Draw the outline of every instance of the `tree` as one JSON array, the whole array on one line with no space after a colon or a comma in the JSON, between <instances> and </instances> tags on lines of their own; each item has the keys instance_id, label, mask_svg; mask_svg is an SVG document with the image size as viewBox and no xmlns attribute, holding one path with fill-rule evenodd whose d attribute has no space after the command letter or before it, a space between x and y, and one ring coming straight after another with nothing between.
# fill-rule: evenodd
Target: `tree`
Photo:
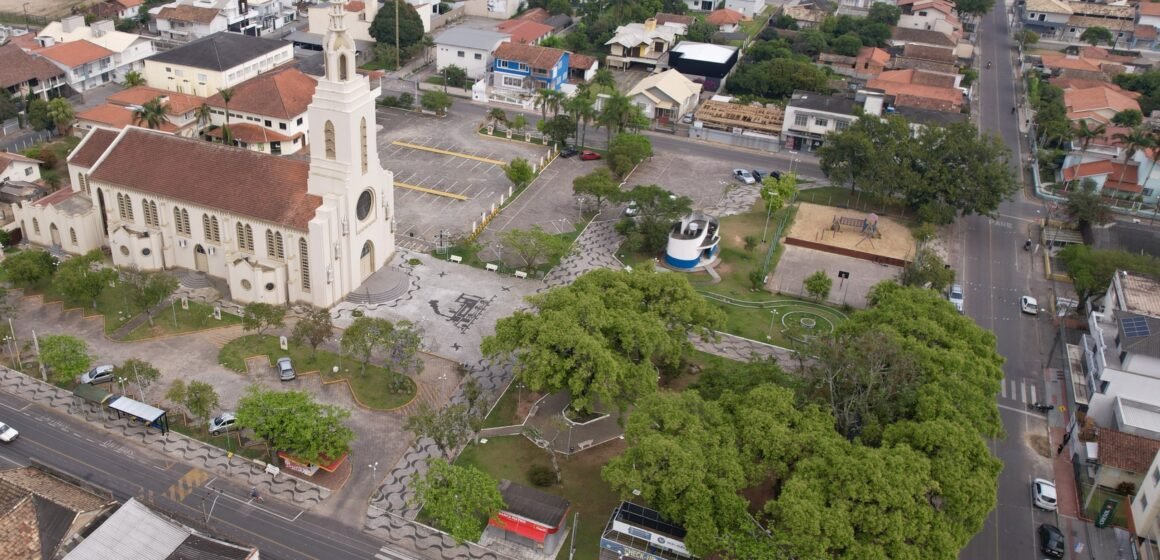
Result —
<instances>
[{"instance_id":1,"label":"tree","mask_svg":"<svg viewBox=\"0 0 1160 560\"><path fill-rule=\"evenodd\" d=\"M20 251L14 254L8 255L0 265L6 279L21 287L32 287L55 274L58 265L56 259L46 251L34 249Z\"/></svg>"},{"instance_id":2,"label":"tree","mask_svg":"<svg viewBox=\"0 0 1160 560\"><path fill-rule=\"evenodd\" d=\"M97 299L111 281L115 279L117 275L115 270L105 268L99 264L104 255L98 248L82 256L66 260L60 264L53 278L53 287L69 301L90 301L95 310L97 306Z\"/></svg>"},{"instance_id":3,"label":"tree","mask_svg":"<svg viewBox=\"0 0 1160 560\"><path fill-rule=\"evenodd\" d=\"M754 64L740 64L735 70L733 75L726 84L726 89L731 93L742 95L753 95L769 99L788 99L795 90L813 91L823 95L830 92L829 77L820 68L808 61L786 58L778 58Z\"/></svg>"},{"instance_id":4,"label":"tree","mask_svg":"<svg viewBox=\"0 0 1160 560\"><path fill-rule=\"evenodd\" d=\"M655 253L664 249L672 224L692 211L692 200L684 196L678 197L656 185L639 185L618 197L636 207L637 213L632 219L623 220L618 226L618 231L627 235L629 246L646 253Z\"/></svg>"},{"instance_id":5,"label":"tree","mask_svg":"<svg viewBox=\"0 0 1160 560\"><path fill-rule=\"evenodd\" d=\"M176 278L160 271L142 271L138 269L128 269L122 271L121 276L122 281L128 284L130 301L146 315L152 325L154 308L166 299L176 290L178 283Z\"/></svg>"},{"instance_id":6,"label":"tree","mask_svg":"<svg viewBox=\"0 0 1160 560\"><path fill-rule=\"evenodd\" d=\"M922 247L916 251L916 255L912 263L902 269L899 279L900 283L905 286L928 288L937 292L941 292L950 286L954 280L955 274L954 270L947 267L942 259L932 249Z\"/></svg>"},{"instance_id":7,"label":"tree","mask_svg":"<svg viewBox=\"0 0 1160 560\"><path fill-rule=\"evenodd\" d=\"M164 398L177 407L179 407L183 415L183 421L188 422L188 410L184 407L188 392L188 388L184 380L179 378L173 381L166 393Z\"/></svg>"},{"instance_id":8,"label":"tree","mask_svg":"<svg viewBox=\"0 0 1160 560\"><path fill-rule=\"evenodd\" d=\"M284 327L287 308L281 305L275 305L259 302L253 302L245 305L242 310L242 326L244 331L254 331L258 337L262 337L269 328L279 329Z\"/></svg>"},{"instance_id":9,"label":"tree","mask_svg":"<svg viewBox=\"0 0 1160 560\"><path fill-rule=\"evenodd\" d=\"M653 155L651 141L642 134L620 133L611 139L608 149L608 159L617 175L623 177L637 165ZM619 159L625 162L626 169L617 169L616 163Z\"/></svg>"},{"instance_id":10,"label":"tree","mask_svg":"<svg viewBox=\"0 0 1160 560\"><path fill-rule=\"evenodd\" d=\"M851 32L843 35L835 39L830 46L831 50L835 53L843 56L856 57L863 46L862 41L856 34Z\"/></svg>"},{"instance_id":11,"label":"tree","mask_svg":"<svg viewBox=\"0 0 1160 560\"><path fill-rule=\"evenodd\" d=\"M1081 151L1079 164L1082 164L1091 143L1096 139L1104 136L1107 131L1107 124L1103 123L1099 123L1096 127L1090 127L1086 119L1081 119L1076 122L1073 137L1080 141Z\"/></svg>"},{"instance_id":12,"label":"tree","mask_svg":"<svg viewBox=\"0 0 1160 560\"><path fill-rule=\"evenodd\" d=\"M443 72L447 85L458 88L462 88L466 86L468 77L465 69L456 65L448 65Z\"/></svg>"},{"instance_id":13,"label":"tree","mask_svg":"<svg viewBox=\"0 0 1160 560\"><path fill-rule=\"evenodd\" d=\"M867 17L870 21L880 23L890 26L895 26L900 18L902 9L894 5L882 3L874 3L870 8Z\"/></svg>"},{"instance_id":14,"label":"tree","mask_svg":"<svg viewBox=\"0 0 1160 560\"><path fill-rule=\"evenodd\" d=\"M125 73L123 84L124 88L131 88L145 85L145 80L142 74L138 71L133 70Z\"/></svg>"},{"instance_id":15,"label":"tree","mask_svg":"<svg viewBox=\"0 0 1160 560\"><path fill-rule=\"evenodd\" d=\"M826 50L828 46L826 34L817 29L807 29L798 33L794 39L792 45L792 49L794 53L804 55L812 58Z\"/></svg>"},{"instance_id":16,"label":"tree","mask_svg":"<svg viewBox=\"0 0 1160 560\"><path fill-rule=\"evenodd\" d=\"M643 113L641 108L633 102L631 98L614 90L611 95L603 100L600 112L596 119L598 124L606 129L608 143L611 144L613 133L620 133L626 130L641 128L648 125L649 120Z\"/></svg>"},{"instance_id":17,"label":"tree","mask_svg":"<svg viewBox=\"0 0 1160 560\"><path fill-rule=\"evenodd\" d=\"M515 118L511 120L511 128L516 131L522 133L525 129L527 125L527 117L522 114L517 114Z\"/></svg>"},{"instance_id":18,"label":"tree","mask_svg":"<svg viewBox=\"0 0 1160 560\"><path fill-rule=\"evenodd\" d=\"M818 301L828 298L830 292L832 287L832 279L823 270L819 270L806 278L804 282L804 286L807 292Z\"/></svg>"},{"instance_id":19,"label":"tree","mask_svg":"<svg viewBox=\"0 0 1160 560\"><path fill-rule=\"evenodd\" d=\"M529 185L535 177L535 173L530 163L525 158L515 158L509 164L502 166L506 176L513 184L517 190L522 189Z\"/></svg>"},{"instance_id":20,"label":"tree","mask_svg":"<svg viewBox=\"0 0 1160 560\"><path fill-rule=\"evenodd\" d=\"M212 121L213 109L207 104L203 102L195 111L194 115L199 135Z\"/></svg>"},{"instance_id":21,"label":"tree","mask_svg":"<svg viewBox=\"0 0 1160 560\"><path fill-rule=\"evenodd\" d=\"M474 542L478 540L488 519L498 513L505 505L496 481L484 472L473 466L462 466L452 465L441 459L434 459L427 463L428 469L425 475L413 477L411 485L414 494L411 505L422 506L424 514L434 520L438 526L460 542Z\"/></svg>"},{"instance_id":22,"label":"tree","mask_svg":"<svg viewBox=\"0 0 1160 560\"><path fill-rule=\"evenodd\" d=\"M146 102L139 107L133 110L133 124L139 126L143 124L150 129L159 129L170 122L169 117L169 109L167 105L163 104L159 96Z\"/></svg>"},{"instance_id":23,"label":"tree","mask_svg":"<svg viewBox=\"0 0 1160 560\"><path fill-rule=\"evenodd\" d=\"M47 130L54 128L52 120L48 115L48 102L40 98L36 98L26 102L26 109L28 116L28 122L33 128Z\"/></svg>"},{"instance_id":24,"label":"tree","mask_svg":"<svg viewBox=\"0 0 1160 560\"><path fill-rule=\"evenodd\" d=\"M311 463L319 463L337 459L349 452L355 433L344 423L350 416L349 410L332 405L317 403L309 393L302 391L270 391L255 385L250 387L238 402L236 414L238 424L242 427L252 429L256 435L267 443L271 451L285 450L299 460Z\"/></svg>"},{"instance_id":25,"label":"tree","mask_svg":"<svg viewBox=\"0 0 1160 560\"><path fill-rule=\"evenodd\" d=\"M1065 267L1079 297L1080 310L1084 309L1089 299L1094 295L1102 294L1109 286L1113 275L1119 270L1152 276L1160 275L1160 260L1146 255L1138 255L1122 251L1113 251L1094 249L1084 244L1069 244L1059 252L1058 257Z\"/></svg>"},{"instance_id":26,"label":"tree","mask_svg":"<svg viewBox=\"0 0 1160 560\"><path fill-rule=\"evenodd\" d=\"M1080 188L1069 191L1066 198L1065 209L1070 219L1076 222L1081 229L1102 225L1111 221L1113 216L1111 209L1100 192L1096 190L1096 185L1091 180L1085 180Z\"/></svg>"},{"instance_id":27,"label":"tree","mask_svg":"<svg viewBox=\"0 0 1160 560\"><path fill-rule=\"evenodd\" d=\"M421 43L424 32L422 21L414 7L405 2L395 5L395 0L387 0L379 9L369 28L369 32L378 44L383 45L397 46L401 49L406 46ZM399 35L396 41L396 24L395 17L397 9L399 13L398 30Z\"/></svg>"},{"instance_id":28,"label":"tree","mask_svg":"<svg viewBox=\"0 0 1160 560\"><path fill-rule=\"evenodd\" d=\"M542 113L542 120L546 122L548 119L548 112L550 111L554 117L558 114L565 99L565 95L561 92L556 90L544 88L541 88L536 91L533 101L534 105L540 108Z\"/></svg>"},{"instance_id":29,"label":"tree","mask_svg":"<svg viewBox=\"0 0 1160 560\"><path fill-rule=\"evenodd\" d=\"M619 183L613 178L610 170L604 167L600 167L587 174L576 177L573 181L573 193L577 196L592 197L596 207L595 211L599 213L606 201L614 200L621 193Z\"/></svg>"},{"instance_id":30,"label":"tree","mask_svg":"<svg viewBox=\"0 0 1160 560\"><path fill-rule=\"evenodd\" d=\"M552 392L567 389L571 394L573 410L590 412L597 405L625 407L636 399L656 390L658 368L674 367L691 348L689 336L694 333L705 336L722 323L723 317L720 311L712 307L695 291L684 277L641 270L630 272L601 269L588 272L573 283L527 298L538 313L521 310L498 321L494 334L485 338L481 348L488 357L514 358L519 379L533 390Z\"/></svg>"},{"instance_id":31,"label":"tree","mask_svg":"<svg viewBox=\"0 0 1160 560\"><path fill-rule=\"evenodd\" d=\"M1143 113L1137 109L1126 109L1113 114L1112 123L1120 127L1131 128L1139 126L1143 121Z\"/></svg>"},{"instance_id":32,"label":"tree","mask_svg":"<svg viewBox=\"0 0 1160 560\"><path fill-rule=\"evenodd\" d=\"M49 101L46 110L45 116L57 129L58 134L64 135L70 129L75 118L75 112L73 107L67 99L58 97Z\"/></svg>"},{"instance_id":33,"label":"tree","mask_svg":"<svg viewBox=\"0 0 1160 560\"><path fill-rule=\"evenodd\" d=\"M1079 37L1080 41L1085 42L1093 46L1097 46L1101 43L1112 45L1114 38L1110 30L1104 27L1098 26L1095 26L1086 28Z\"/></svg>"},{"instance_id":34,"label":"tree","mask_svg":"<svg viewBox=\"0 0 1160 560\"><path fill-rule=\"evenodd\" d=\"M797 191L796 173L783 173L780 177L776 177L769 175L763 177L760 195L765 202L768 213L776 212L784 207L785 203L793 198Z\"/></svg>"},{"instance_id":35,"label":"tree","mask_svg":"<svg viewBox=\"0 0 1160 560\"><path fill-rule=\"evenodd\" d=\"M420 105L423 109L434 112L438 115L444 115L453 103L452 98L447 94L441 91L424 91L420 98Z\"/></svg>"},{"instance_id":36,"label":"tree","mask_svg":"<svg viewBox=\"0 0 1160 560\"><path fill-rule=\"evenodd\" d=\"M360 359L361 365L360 374L365 374L367 366L374 351L386 344L394 325L386 319L364 316L355 319L343 332L340 342L340 346L345 353L353 355Z\"/></svg>"},{"instance_id":37,"label":"tree","mask_svg":"<svg viewBox=\"0 0 1160 560\"><path fill-rule=\"evenodd\" d=\"M140 398L144 399L144 394L148 387L161 378L161 372L149 362L136 358L130 358L114 368L114 376L118 378L124 378L133 383L136 383L140 392Z\"/></svg>"},{"instance_id":38,"label":"tree","mask_svg":"<svg viewBox=\"0 0 1160 560\"><path fill-rule=\"evenodd\" d=\"M505 248L517 254L526 266L534 270L541 264L555 262L568 254L572 249L571 242L563 237L546 232L538 225L533 225L530 230L510 229L502 232L498 235Z\"/></svg>"},{"instance_id":39,"label":"tree","mask_svg":"<svg viewBox=\"0 0 1160 560\"><path fill-rule=\"evenodd\" d=\"M398 374L409 376L419 373L422 369L423 363L418 354L421 347L423 331L410 321L403 320L394 324L392 329L387 332L383 343L383 347L391 364L391 369Z\"/></svg>"},{"instance_id":40,"label":"tree","mask_svg":"<svg viewBox=\"0 0 1160 560\"><path fill-rule=\"evenodd\" d=\"M1128 163L1140 149L1153 147L1153 137L1141 126L1137 126L1130 129L1126 132L1113 134L1113 138L1124 147L1124 164L1122 167L1118 181L1122 183L1128 167Z\"/></svg>"},{"instance_id":41,"label":"tree","mask_svg":"<svg viewBox=\"0 0 1160 560\"><path fill-rule=\"evenodd\" d=\"M1025 47L1034 45L1039 42L1040 37L1038 33L1028 30L1023 30L1015 34L1015 40Z\"/></svg>"},{"instance_id":42,"label":"tree","mask_svg":"<svg viewBox=\"0 0 1160 560\"><path fill-rule=\"evenodd\" d=\"M572 117L565 115L557 115L544 123L543 132L551 141L562 145L567 144L567 139L575 134L577 129L577 124Z\"/></svg>"},{"instance_id":43,"label":"tree","mask_svg":"<svg viewBox=\"0 0 1160 560\"><path fill-rule=\"evenodd\" d=\"M451 405L441 410L435 410L426 403L422 402L416 412L407 417L404 428L419 438L429 438L439 449L441 457L450 457L450 453L468 441L473 431L472 417L467 404L463 403Z\"/></svg>"},{"instance_id":44,"label":"tree","mask_svg":"<svg viewBox=\"0 0 1160 560\"><path fill-rule=\"evenodd\" d=\"M313 308L295 324L292 334L292 339L295 344L310 344L313 357L316 353L317 347L331 336L334 328L332 318L329 309Z\"/></svg>"},{"instance_id":45,"label":"tree","mask_svg":"<svg viewBox=\"0 0 1160 560\"><path fill-rule=\"evenodd\" d=\"M86 342L78 338L66 335L44 335L38 339L40 363L51 371L52 379L58 383L67 383L91 367L91 358L88 354Z\"/></svg>"},{"instance_id":46,"label":"tree","mask_svg":"<svg viewBox=\"0 0 1160 560\"><path fill-rule=\"evenodd\" d=\"M226 145L233 145L233 138L230 129L230 114L229 105L235 92L235 87L219 88L218 93L222 98L225 111L225 122L222 128L222 143Z\"/></svg>"},{"instance_id":47,"label":"tree","mask_svg":"<svg viewBox=\"0 0 1160 560\"><path fill-rule=\"evenodd\" d=\"M214 387L209 383L195 380L189 382L186 386L183 405L205 430L209 429L208 423L210 418L220 405L220 399Z\"/></svg>"},{"instance_id":48,"label":"tree","mask_svg":"<svg viewBox=\"0 0 1160 560\"><path fill-rule=\"evenodd\" d=\"M990 11L994 5L994 0L959 0L955 5L955 10L961 19L966 15L979 17Z\"/></svg>"},{"instance_id":49,"label":"tree","mask_svg":"<svg viewBox=\"0 0 1160 560\"><path fill-rule=\"evenodd\" d=\"M494 108L488 111L488 119L493 123L501 123L508 124L508 117L505 111L501 108Z\"/></svg>"}]
</instances>

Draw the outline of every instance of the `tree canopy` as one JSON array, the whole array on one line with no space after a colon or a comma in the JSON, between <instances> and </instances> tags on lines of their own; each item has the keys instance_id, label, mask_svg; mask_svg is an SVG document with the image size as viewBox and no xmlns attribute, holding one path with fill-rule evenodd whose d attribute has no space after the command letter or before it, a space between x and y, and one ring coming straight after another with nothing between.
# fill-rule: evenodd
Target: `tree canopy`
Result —
<instances>
[{"instance_id":1,"label":"tree canopy","mask_svg":"<svg viewBox=\"0 0 1160 560\"><path fill-rule=\"evenodd\" d=\"M488 519L498 513L505 505L496 480L474 466L451 465L442 459L429 460L427 474L414 476L411 484L414 491L413 505L422 505L424 514L435 520L438 525L459 542L477 542Z\"/></svg>"},{"instance_id":2,"label":"tree canopy","mask_svg":"<svg viewBox=\"0 0 1160 560\"><path fill-rule=\"evenodd\" d=\"M408 46L421 43L424 32L423 25L420 17L413 6L400 0L387 0L379 9L369 28L369 33L377 43L392 46L396 45L395 30L396 26L395 17L396 8L395 1L400 1L398 8L400 18L398 24L399 39L398 44L400 48L404 50Z\"/></svg>"},{"instance_id":3,"label":"tree canopy","mask_svg":"<svg viewBox=\"0 0 1160 560\"><path fill-rule=\"evenodd\" d=\"M617 227L618 231L628 237L627 245L643 252L654 253L664 249L668 238L668 233L674 222L689 214L692 210L692 200L684 196L678 196L656 185L639 185L617 197L628 202L636 209L636 216L623 220Z\"/></svg>"},{"instance_id":4,"label":"tree canopy","mask_svg":"<svg viewBox=\"0 0 1160 560\"><path fill-rule=\"evenodd\" d=\"M683 276L640 270L630 272L599 269L581 276L573 283L527 298L537 311L520 311L497 322L495 333L483 340L482 351L489 357L510 356L515 358L519 378L531 389L537 391L570 390L573 409L590 412L596 405L624 407L657 389L658 367L673 367L691 348L688 336L694 333L705 335L722 324L723 315L697 293Z\"/></svg>"},{"instance_id":5,"label":"tree canopy","mask_svg":"<svg viewBox=\"0 0 1160 560\"><path fill-rule=\"evenodd\" d=\"M1113 275L1118 270L1155 276L1160 276L1160 259L1146 255L1139 255L1122 251L1114 251L1095 249L1085 244L1069 244L1059 252L1058 257L1065 267L1080 300L1081 309L1091 297L1101 294L1108 289Z\"/></svg>"},{"instance_id":6,"label":"tree canopy","mask_svg":"<svg viewBox=\"0 0 1160 560\"><path fill-rule=\"evenodd\" d=\"M30 287L54 275L58 265L56 258L46 251L34 249L32 250L24 250L7 256L0 266L5 278L20 287Z\"/></svg>"},{"instance_id":7,"label":"tree canopy","mask_svg":"<svg viewBox=\"0 0 1160 560\"><path fill-rule=\"evenodd\" d=\"M350 417L350 411L340 407L316 402L311 394L303 391L271 391L255 385L250 387L238 402L236 416L239 425L253 430L255 434L269 445L271 451L284 450L299 459L314 463L337 459L348 453L355 434L344 422Z\"/></svg>"},{"instance_id":8,"label":"tree canopy","mask_svg":"<svg viewBox=\"0 0 1160 560\"><path fill-rule=\"evenodd\" d=\"M87 370L91 365L92 360L88 353L87 345L83 340L69 335L47 335L39 337L39 358L42 365L50 369L53 381L68 382Z\"/></svg>"},{"instance_id":9,"label":"tree canopy","mask_svg":"<svg viewBox=\"0 0 1160 560\"><path fill-rule=\"evenodd\" d=\"M53 278L53 285L55 289L71 302L80 302L91 303L95 310L97 304L97 299L111 281L117 277L116 271L99 265L104 256L100 250L94 250L84 255L66 260L60 264Z\"/></svg>"},{"instance_id":10,"label":"tree canopy","mask_svg":"<svg viewBox=\"0 0 1160 560\"><path fill-rule=\"evenodd\" d=\"M752 95L769 99L788 99L796 89L817 92L824 94L830 91L829 78L824 71L811 62L788 58L776 58L752 64L740 64L726 83L726 89L731 93L741 95Z\"/></svg>"}]
</instances>

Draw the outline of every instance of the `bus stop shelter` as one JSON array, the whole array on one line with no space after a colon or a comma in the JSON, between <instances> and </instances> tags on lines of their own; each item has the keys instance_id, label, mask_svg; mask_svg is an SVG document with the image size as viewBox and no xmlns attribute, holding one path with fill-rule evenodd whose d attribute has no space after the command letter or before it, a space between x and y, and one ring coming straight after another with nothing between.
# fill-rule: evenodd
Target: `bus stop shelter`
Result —
<instances>
[{"instance_id":1,"label":"bus stop shelter","mask_svg":"<svg viewBox=\"0 0 1160 560\"><path fill-rule=\"evenodd\" d=\"M160 429L164 435L169 431L167 416L165 411L147 404L122 396L112 401L109 405L113 410L117 411L119 418L123 415L127 415L143 422L148 426Z\"/></svg>"}]
</instances>

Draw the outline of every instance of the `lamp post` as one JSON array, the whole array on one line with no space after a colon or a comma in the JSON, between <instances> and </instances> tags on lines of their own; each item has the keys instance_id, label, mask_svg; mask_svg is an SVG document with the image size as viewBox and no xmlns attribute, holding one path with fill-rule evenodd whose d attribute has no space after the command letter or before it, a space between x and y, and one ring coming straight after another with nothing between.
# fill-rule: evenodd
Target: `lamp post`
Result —
<instances>
[{"instance_id":1,"label":"lamp post","mask_svg":"<svg viewBox=\"0 0 1160 560\"><path fill-rule=\"evenodd\" d=\"M25 16L26 31L30 31L30 23L28 11L28 7L32 2L24 2L23 5L24 16Z\"/></svg>"},{"instance_id":2,"label":"lamp post","mask_svg":"<svg viewBox=\"0 0 1160 560\"><path fill-rule=\"evenodd\" d=\"M767 335L767 339L771 340L775 321L778 314L778 310L771 310L771 320L769 330L769 334Z\"/></svg>"},{"instance_id":3,"label":"lamp post","mask_svg":"<svg viewBox=\"0 0 1160 560\"><path fill-rule=\"evenodd\" d=\"M372 469L372 473L373 483L377 485L378 481L377 480L377 467L379 463L377 460L376 462L369 464L368 467Z\"/></svg>"}]
</instances>

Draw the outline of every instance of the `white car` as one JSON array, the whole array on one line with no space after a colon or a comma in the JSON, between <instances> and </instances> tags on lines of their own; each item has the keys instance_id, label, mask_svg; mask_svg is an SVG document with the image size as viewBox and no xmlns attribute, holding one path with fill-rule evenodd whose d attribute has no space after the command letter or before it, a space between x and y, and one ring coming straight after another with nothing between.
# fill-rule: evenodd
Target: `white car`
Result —
<instances>
[{"instance_id":1,"label":"white car","mask_svg":"<svg viewBox=\"0 0 1160 560\"><path fill-rule=\"evenodd\" d=\"M234 414L230 412L224 412L209 422L209 430L212 435L216 436L222 433L236 428L236 418Z\"/></svg>"},{"instance_id":2,"label":"white car","mask_svg":"<svg viewBox=\"0 0 1160 560\"><path fill-rule=\"evenodd\" d=\"M1056 489L1053 483L1045 479L1035 478L1032 484L1032 495L1034 507L1049 511L1055 511L1057 508L1057 500Z\"/></svg>"},{"instance_id":3,"label":"white car","mask_svg":"<svg viewBox=\"0 0 1160 560\"><path fill-rule=\"evenodd\" d=\"M3 423L0 423L0 441L7 443L11 442L17 438L19 434L17 430Z\"/></svg>"},{"instance_id":4,"label":"white car","mask_svg":"<svg viewBox=\"0 0 1160 560\"><path fill-rule=\"evenodd\" d=\"M81 376L80 382L83 384L98 384L113 381L114 365L100 365L93 368Z\"/></svg>"},{"instance_id":5,"label":"white car","mask_svg":"<svg viewBox=\"0 0 1160 560\"><path fill-rule=\"evenodd\" d=\"M950 289L948 293L948 299L955 307L959 313L964 313L964 293L961 285L955 284Z\"/></svg>"},{"instance_id":6,"label":"white car","mask_svg":"<svg viewBox=\"0 0 1160 560\"><path fill-rule=\"evenodd\" d=\"M754 184L756 181L752 174L749 170L743 169L734 169L733 174L736 179L745 184Z\"/></svg>"},{"instance_id":7,"label":"white car","mask_svg":"<svg viewBox=\"0 0 1160 560\"><path fill-rule=\"evenodd\" d=\"M1021 312L1033 315L1037 315L1039 309L1037 301L1035 298L1028 296L1022 296L1020 300L1020 308Z\"/></svg>"}]
</instances>

